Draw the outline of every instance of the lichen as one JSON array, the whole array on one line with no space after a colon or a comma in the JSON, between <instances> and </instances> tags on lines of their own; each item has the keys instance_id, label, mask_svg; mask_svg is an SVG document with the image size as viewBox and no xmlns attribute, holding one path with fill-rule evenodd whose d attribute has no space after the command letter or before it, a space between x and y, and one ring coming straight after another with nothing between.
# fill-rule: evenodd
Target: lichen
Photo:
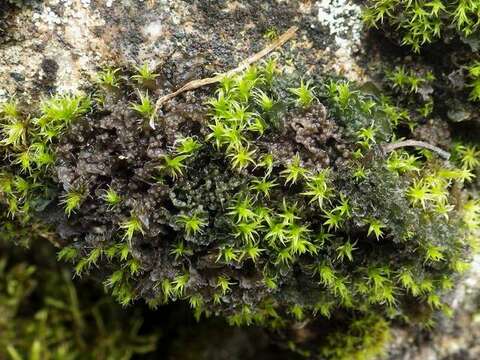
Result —
<instances>
[{"instance_id":1,"label":"lichen","mask_svg":"<svg viewBox=\"0 0 480 360\"><path fill-rule=\"evenodd\" d=\"M149 93L166 75L141 66L137 75L129 69L106 69L99 74L97 88L92 95L58 95L42 102L39 114L26 114L14 99L3 106L2 147L8 161L2 167L2 202L9 214L26 222L36 219L55 229L63 248L58 257L74 263L76 275L96 274L119 302L126 306L139 298L154 306L176 300L188 300L196 316L216 314L226 318L232 326L256 324L277 329L310 319L372 319L383 329L383 323L394 318L431 324L441 311L451 313L444 296L467 265L479 221L480 205L466 189L478 167L476 150L457 146L453 162L446 162L433 151L397 149L386 155L383 145L405 134L409 121L390 100L344 80L322 77L313 82L296 74L282 74L282 64L272 58L237 75L223 78L213 96L210 88L172 100L157 116L155 130L148 125L154 108ZM335 351L329 341L318 351L328 357ZM368 341L352 329L352 343ZM413 310L409 305L414 302L420 304ZM336 338L334 326L329 337Z\"/></svg>"}]
</instances>

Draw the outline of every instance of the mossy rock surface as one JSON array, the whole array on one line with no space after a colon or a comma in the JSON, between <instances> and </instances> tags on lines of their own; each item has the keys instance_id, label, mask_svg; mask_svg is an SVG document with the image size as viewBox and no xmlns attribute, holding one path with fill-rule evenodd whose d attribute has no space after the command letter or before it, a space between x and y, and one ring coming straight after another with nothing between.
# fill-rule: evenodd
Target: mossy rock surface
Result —
<instances>
[{"instance_id":1,"label":"mossy rock surface","mask_svg":"<svg viewBox=\"0 0 480 360\"><path fill-rule=\"evenodd\" d=\"M120 302L146 301L153 305L182 299L190 302L197 316L202 312L226 318L233 324L260 324L283 329L266 334L264 330L232 330L231 352L247 358L256 351L237 345L259 331L258 353L275 352L266 339L301 356L319 354L328 359L367 359L383 349L392 360L407 353L422 358L427 350L440 360L452 355L454 346L437 349L421 336L426 333L405 325L405 317L414 322L432 318L438 321L439 338L458 342L452 329L455 321L472 330L461 339L468 343L475 332L474 306L467 289L477 280L476 261L466 280L455 271L472 254L465 238L463 210L479 189L478 168L470 169L478 177L465 185L446 170L462 169L462 150L454 144L478 145L478 104L468 100L472 78L467 67L475 60L468 43L450 44L439 60L440 48L433 44L419 55L409 55L405 49L386 41L383 34L395 39L395 34L363 31L360 6L338 0L317 2L137 1L48 1L10 5L0 16L0 59L1 101L17 96L23 114L32 116L32 139L41 139L41 112L35 110L52 94L82 91L92 97L91 106L64 128L47 149L57 158L54 165L43 168L34 178L47 177L48 190L32 203L32 217L49 225L56 233L55 244L75 252L76 271L106 283ZM187 82L228 70L261 48L292 24L300 27L297 36L276 54L282 71L273 84L252 86L275 99L276 108L263 112L255 100L236 101L258 112L263 123L249 124L244 145L254 152L246 166L232 165L239 154L226 145L216 146L210 137L218 108L208 103L222 87L210 86L182 94L164 105L157 117L155 129L131 106L147 94L153 100L174 90ZM257 212L255 232L263 239L271 226L263 212L267 207L276 221L294 208L296 221L286 225L289 230L308 234L293 252L293 260L279 260L287 246L250 240L240 216L229 214L240 200L251 199L247 205ZM442 170L448 191L448 217L432 210L438 203L411 200L412 186L426 178L431 193ZM403 136L454 152L449 163L433 152L399 150L394 155L384 152L382 146ZM328 169L328 186L336 194L327 197L325 209L306 195L314 175ZM185 155L179 152L182 139L197 140L202 148L182 160L181 172L167 168L168 161ZM97 72L107 67L120 68L120 87L110 88L97 84ZM293 91L303 81L311 81L317 99L307 106L301 106ZM275 185L268 195L257 189L268 168L259 164L268 153L276 160L268 176ZM131 79L135 66L145 63L160 76L142 85ZM440 300L452 305L458 315L452 322L437 314ZM310 175L298 180L286 180L296 160ZM372 347L372 342L392 341L388 328L404 342L385 349ZM413 88L399 86L392 80L405 67ZM405 285L404 271L413 273L421 295ZM9 162L10 153L1 166L16 176L29 177ZM334 286L318 275L333 268L339 282ZM105 202L107 191L115 191L122 200L114 206ZM197 215L201 229L189 234L186 223ZM178 358L192 356L179 345L169 348ZM76 194L81 200L65 215L64 206ZM198 353L212 359L210 345L199 345ZM411 155L419 158L409 165L419 169L402 170ZM240 260L225 261L230 246ZM368 277L382 279L389 285L381 287ZM449 281L460 282L454 291L448 291ZM342 90L352 91L349 100L342 99ZM473 348L460 353L475 359ZM346 88L329 88L328 84L346 84ZM201 318L215 330L222 326ZM349 212L346 219L334 220L342 212ZM229 289L218 295L222 284Z\"/></svg>"}]
</instances>

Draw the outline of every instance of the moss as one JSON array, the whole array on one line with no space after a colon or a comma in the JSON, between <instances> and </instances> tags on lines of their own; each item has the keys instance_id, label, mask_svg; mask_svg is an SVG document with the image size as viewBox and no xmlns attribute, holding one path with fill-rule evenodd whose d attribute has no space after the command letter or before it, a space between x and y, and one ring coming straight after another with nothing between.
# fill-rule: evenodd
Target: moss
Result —
<instances>
[{"instance_id":1,"label":"moss","mask_svg":"<svg viewBox=\"0 0 480 360\"><path fill-rule=\"evenodd\" d=\"M338 317L328 323L309 324L303 329L301 334L290 334L291 339L288 344L288 348L297 354L304 358L311 358L343 360L351 359L358 360L382 359L386 353L388 343L391 339L390 328L390 324L383 318L374 314L362 315L357 313Z\"/></svg>"},{"instance_id":2,"label":"moss","mask_svg":"<svg viewBox=\"0 0 480 360\"><path fill-rule=\"evenodd\" d=\"M478 32L480 22L478 15L479 6L477 1L471 0L459 0L448 2L448 3L441 0L423 1L412 1L404 2L397 0L371 0L366 2L366 8L364 12L364 18L366 23L370 26L377 27L388 23L393 28L399 29L402 37L402 44L410 46L415 52L419 52L421 47L426 44L432 43L442 37L447 38L453 34L463 39L474 38Z\"/></svg>"},{"instance_id":3,"label":"moss","mask_svg":"<svg viewBox=\"0 0 480 360\"><path fill-rule=\"evenodd\" d=\"M379 57L373 56L369 67L380 68L378 80L393 89L395 105L408 109L404 115L410 127L420 127L415 135L426 136L432 135L441 143L443 135L449 136L448 130L457 136L459 128L464 126L474 129L479 116L477 106L478 78L475 74L475 66L478 61L478 42L480 34L479 28L478 5L476 1L465 0L451 1L419 1L405 2L394 0L373 0L364 2L364 18L366 25L374 30L370 31L371 38L376 38L371 50ZM466 122L460 126L454 123ZM441 126L432 125L441 123Z\"/></svg>"},{"instance_id":4,"label":"moss","mask_svg":"<svg viewBox=\"0 0 480 360\"><path fill-rule=\"evenodd\" d=\"M473 101L480 101L480 62L477 61L469 66L468 68L469 78L469 87L473 89L471 91L470 94L469 99Z\"/></svg>"},{"instance_id":5,"label":"moss","mask_svg":"<svg viewBox=\"0 0 480 360\"><path fill-rule=\"evenodd\" d=\"M44 238L50 235L45 229L22 226L2 218L2 234L0 240L1 255L0 260L0 330L2 334L0 341L0 357L12 359L92 359L130 359L136 354L151 353L155 348L158 336L153 334L141 336L142 314L133 310L127 313L109 297L105 296L95 283L89 282L74 285L69 268L55 263L55 248L49 244L45 244ZM31 249L27 250L12 246L10 234L27 239Z\"/></svg>"},{"instance_id":6,"label":"moss","mask_svg":"<svg viewBox=\"0 0 480 360\"><path fill-rule=\"evenodd\" d=\"M344 350L347 355L362 359L381 348L369 347L352 356L353 348L369 342L365 328L357 333L355 315L362 324L378 324L378 337L385 340L386 318L428 322L438 316L438 310L449 310L443 298L469 258L472 235L478 228L478 203L464 188L473 178L474 169L461 164L477 164L468 158L455 164L445 162L433 152L410 149L385 154L382 145L404 135L401 110L384 97L377 96L343 80L327 78L315 83L300 79L297 74L282 74L280 64L272 60L238 75L224 78L212 96L209 90L200 91L195 98L187 94L167 104L157 118L156 130L147 126L152 104L145 91L164 74L150 78L146 85L127 70L109 70L92 100L84 96L58 96L44 102L33 122L11 103L3 107L4 150L14 158L27 151L27 160L3 166L2 188L3 202L13 216L41 218L55 228L64 247L59 256L74 263L77 276L95 272L121 304L126 305L142 297L152 306L182 299L188 300L196 316L222 315L233 325L257 324L277 329L310 319L347 316L351 321L352 336ZM324 348L315 351L334 358L337 335L333 331ZM425 310L420 314L411 312L408 305L415 300ZM45 154L55 154L56 162L52 162ZM463 150L463 159L473 152Z\"/></svg>"},{"instance_id":7,"label":"moss","mask_svg":"<svg viewBox=\"0 0 480 360\"><path fill-rule=\"evenodd\" d=\"M385 349L386 345L390 339L389 325L384 319L371 315L368 317L353 319L345 332L336 332L328 336L326 340L327 344L322 347L321 354L328 359L337 359L341 360L345 359L364 360L372 359L385 353Z\"/></svg>"}]
</instances>

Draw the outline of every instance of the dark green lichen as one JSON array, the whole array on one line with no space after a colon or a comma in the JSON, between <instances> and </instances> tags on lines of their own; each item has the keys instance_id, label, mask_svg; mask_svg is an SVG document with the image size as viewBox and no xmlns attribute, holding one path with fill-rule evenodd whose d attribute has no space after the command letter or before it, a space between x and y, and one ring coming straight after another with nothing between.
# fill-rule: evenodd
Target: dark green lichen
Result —
<instances>
[{"instance_id":1,"label":"dark green lichen","mask_svg":"<svg viewBox=\"0 0 480 360\"><path fill-rule=\"evenodd\" d=\"M93 102L85 96L58 96L44 102L37 118L24 116L13 102L3 107L4 151L11 158L29 159L3 167L2 197L12 215L34 215L55 228L64 247L58 257L75 263L75 274L97 273L122 305L143 297L151 306L181 299L187 300L197 316L216 314L226 317L232 325L256 324L277 328L314 318L355 317L369 319L374 313L380 327L385 318L432 322L439 310L451 313L443 298L468 263L473 232L478 230L479 203L463 189L474 177L476 152L457 149L457 165L441 160L434 151L398 149L386 155L381 144L394 141L399 134L405 135L406 116L385 97L380 97L343 80L323 79L316 83L283 73L273 58L261 66L253 66L241 74L223 78L213 98L206 89L193 97L188 94L168 102L157 117L155 130L147 125L154 106L146 91L164 75L160 73L145 84L126 70L104 70ZM330 345L319 352L334 358ZM422 313L411 311L410 303L417 302ZM367 339L352 335L351 342L363 342Z\"/></svg>"}]
</instances>

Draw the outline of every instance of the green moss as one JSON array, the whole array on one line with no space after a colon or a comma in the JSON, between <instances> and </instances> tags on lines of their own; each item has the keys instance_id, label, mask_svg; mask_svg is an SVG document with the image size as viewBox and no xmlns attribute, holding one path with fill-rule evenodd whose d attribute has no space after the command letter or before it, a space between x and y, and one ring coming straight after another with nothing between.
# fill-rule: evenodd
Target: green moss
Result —
<instances>
[{"instance_id":1,"label":"green moss","mask_svg":"<svg viewBox=\"0 0 480 360\"><path fill-rule=\"evenodd\" d=\"M478 101L480 87L477 67L477 47L480 31L479 5L477 1L467 0L444 1L440 0L424 1L371 0L365 2L364 17L367 26L380 29L382 34L412 49L414 53L419 53L425 48L421 56L393 58L387 60L390 66L400 60L401 66L386 71L386 76L395 92L400 95L401 100L409 99L408 108L416 113L417 118L430 118L437 115L454 120L455 111L462 109L475 109L465 100ZM390 51L380 50L381 56L390 57ZM405 93L415 93L414 101ZM434 61L435 56L442 58L442 62ZM462 79L455 84L453 78ZM443 108L447 104L448 109Z\"/></svg>"},{"instance_id":2,"label":"green moss","mask_svg":"<svg viewBox=\"0 0 480 360\"><path fill-rule=\"evenodd\" d=\"M2 334L0 341L0 358L17 360L24 359L87 359L95 358L110 359L130 359L136 354L143 354L155 351L158 335L141 335L142 315L136 311L125 313L123 309L102 293L102 289L93 283L73 284L69 268L55 264L55 249L50 244L46 244L44 239L49 233L43 228L26 227L2 218L2 234L0 238L0 246L2 253L0 260L0 330ZM12 247L10 233L16 238L24 237L31 247L30 250ZM62 257L70 260L76 255L62 250Z\"/></svg>"},{"instance_id":3,"label":"green moss","mask_svg":"<svg viewBox=\"0 0 480 360\"><path fill-rule=\"evenodd\" d=\"M103 81L99 103L82 96L58 96L45 102L36 121L25 122L28 130L11 133L8 127L4 129L4 152L14 155L35 144L43 144L44 152L55 154L58 161L47 166L21 161L13 166L6 163L2 170L2 202L14 217L27 214L39 217L38 198L51 203L45 219L58 227L63 242L69 245L58 256L75 264L75 275L102 274L105 286L123 306L143 297L151 305L187 299L196 316L222 315L233 325L259 325L279 329L307 319L350 318L345 346L335 347L339 340L334 330L319 352L328 358L366 358L381 350L389 319L431 322L440 310L449 311L443 299L469 259L473 236L479 226L478 202L467 190L478 166L476 150L464 145L457 148L456 162L448 163L432 152L401 148L385 155L383 145L401 136L410 136L405 115L387 99L360 89L356 84L329 78L316 82L302 81L297 74L283 75L279 63L270 61L221 80L215 95L192 101L179 97L158 116L156 130L145 127L146 112L130 105L139 81L120 69L107 73L119 81ZM29 119L11 104L3 106L4 125ZM416 93L417 76L410 74L406 83L408 92ZM409 310L409 304L416 301L425 310L420 315ZM64 201L66 216L58 215L54 209Z\"/></svg>"},{"instance_id":4,"label":"green moss","mask_svg":"<svg viewBox=\"0 0 480 360\"><path fill-rule=\"evenodd\" d=\"M419 1L381 0L368 0L366 6L364 13L364 19L367 24L372 27L377 27L388 24L395 28L400 30L402 38L402 44L411 46L415 52L419 52L422 46L436 41L447 33L452 31L462 38L467 38L476 33L479 29L480 20L478 14L480 6L476 0L458 0L446 2L441 0Z\"/></svg>"},{"instance_id":5,"label":"green moss","mask_svg":"<svg viewBox=\"0 0 480 360\"><path fill-rule=\"evenodd\" d=\"M423 75L418 74L410 69L411 70L406 70L405 67L397 67L396 69L387 72L387 79L391 82L393 89L397 89L401 91L406 91L410 93L419 93L420 88L430 83L435 80L435 76L431 72L427 72Z\"/></svg>"},{"instance_id":6,"label":"green moss","mask_svg":"<svg viewBox=\"0 0 480 360\"><path fill-rule=\"evenodd\" d=\"M366 317L353 318L346 330L335 332L327 336L326 341L327 344L322 346L320 351L321 355L327 359L344 360L368 360L376 358L385 353L387 345L391 337L389 329L389 324L383 319L372 314Z\"/></svg>"},{"instance_id":7,"label":"green moss","mask_svg":"<svg viewBox=\"0 0 480 360\"><path fill-rule=\"evenodd\" d=\"M480 101L480 62L477 61L469 66L468 68L469 76L469 85L472 89L471 90L469 99L473 101Z\"/></svg>"},{"instance_id":8,"label":"green moss","mask_svg":"<svg viewBox=\"0 0 480 360\"><path fill-rule=\"evenodd\" d=\"M41 109L37 117L32 117L24 112L16 100L12 99L2 105L0 109L2 136L2 154L12 159L11 163L3 163L1 169L2 186L0 190L2 204L7 207L9 215L25 222L29 221L31 213L42 211L50 202L54 196L55 188L52 177L54 169L55 157L53 150L56 140L71 123L88 112L91 105L90 99L82 95L59 95L42 101L40 105ZM77 190L72 188L64 197L65 212L70 215L80 204L83 198L82 192L79 185Z\"/></svg>"}]
</instances>

